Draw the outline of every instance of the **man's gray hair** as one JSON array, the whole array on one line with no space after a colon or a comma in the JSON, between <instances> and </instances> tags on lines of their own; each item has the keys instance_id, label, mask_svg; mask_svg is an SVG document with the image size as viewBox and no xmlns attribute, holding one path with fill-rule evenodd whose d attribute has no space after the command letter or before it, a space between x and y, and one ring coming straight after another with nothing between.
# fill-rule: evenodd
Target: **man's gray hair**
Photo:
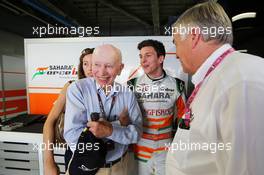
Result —
<instances>
[{"instance_id":1,"label":"man's gray hair","mask_svg":"<svg viewBox=\"0 0 264 175\"><path fill-rule=\"evenodd\" d=\"M232 24L229 18L224 10L221 5L216 2L212 1L201 3L194 6L189 9L182 14L173 25L173 33L177 33L180 34L181 38L184 39L188 33L192 32L190 31L200 32L204 41L206 42L212 40L216 41L217 43L222 44L228 43L232 45L233 41ZM179 30L183 28L185 30Z\"/></svg>"}]
</instances>

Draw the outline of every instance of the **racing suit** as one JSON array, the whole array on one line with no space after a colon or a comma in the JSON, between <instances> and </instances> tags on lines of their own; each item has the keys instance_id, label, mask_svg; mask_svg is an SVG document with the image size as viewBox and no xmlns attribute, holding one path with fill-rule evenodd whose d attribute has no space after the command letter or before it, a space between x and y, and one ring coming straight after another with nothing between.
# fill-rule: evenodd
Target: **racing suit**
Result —
<instances>
[{"instance_id":1,"label":"racing suit","mask_svg":"<svg viewBox=\"0 0 264 175\"><path fill-rule=\"evenodd\" d=\"M177 124L177 119L184 115L185 101L185 91L184 82L176 78L167 75L165 71L164 72L163 76L159 79L152 79L145 74L140 77L132 79L128 82L128 86L133 89L136 94L137 99L142 112L143 120L143 133L140 141L134 146L135 156L138 161L138 175L149 175L153 174L160 175L165 175L165 162L168 146L172 142Z\"/></svg>"}]
</instances>

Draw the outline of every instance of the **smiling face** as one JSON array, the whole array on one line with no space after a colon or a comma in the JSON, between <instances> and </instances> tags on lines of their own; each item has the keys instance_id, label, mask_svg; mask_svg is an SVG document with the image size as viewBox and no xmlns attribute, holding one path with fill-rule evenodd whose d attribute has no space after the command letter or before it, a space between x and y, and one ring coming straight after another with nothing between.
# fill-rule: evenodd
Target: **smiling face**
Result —
<instances>
[{"instance_id":1,"label":"smiling face","mask_svg":"<svg viewBox=\"0 0 264 175\"><path fill-rule=\"evenodd\" d=\"M90 77L94 76L92 74L92 54L89 54L83 57L83 62L82 66L84 71L85 76L88 77Z\"/></svg>"},{"instance_id":2,"label":"smiling face","mask_svg":"<svg viewBox=\"0 0 264 175\"><path fill-rule=\"evenodd\" d=\"M142 48L141 47L139 58L140 56L140 63L143 69L145 74L149 75L150 77L154 78L158 77L162 75L162 64L164 60L164 56L158 56L156 51L155 50L152 46L147 46Z\"/></svg>"},{"instance_id":3,"label":"smiling face","mask_svg":"<svg viewBox=\"0 0 264 175\"><path fill-rule=\"evenodd\" d=\"M119 53L118 49L114 47L111 45L103 45L96 48L92 56L92 72L93 76L98 84L103 88L108 87L106 86L112 85L117 75L120 75L121 71L122 71L123 65L121 62L121 56Z\"/></svg>"}]
</instances>

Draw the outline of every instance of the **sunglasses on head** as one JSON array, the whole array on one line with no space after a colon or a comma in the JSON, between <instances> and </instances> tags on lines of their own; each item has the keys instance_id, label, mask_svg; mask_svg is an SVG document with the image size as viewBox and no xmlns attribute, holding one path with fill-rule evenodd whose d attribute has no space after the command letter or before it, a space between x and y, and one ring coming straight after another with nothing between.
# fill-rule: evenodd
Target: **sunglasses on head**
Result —
<instances>
[{"instance_id":1,"label":"sunglasses on head","mask_svg":"<svg viewBox=\"0 0 264 175\"><path fill-rule=\"evenodd\" d=\"M92 54L92 53L94 49L92 48L88 48L84 49L81 53L82 54Z\"/></svg>"}]
</instances>

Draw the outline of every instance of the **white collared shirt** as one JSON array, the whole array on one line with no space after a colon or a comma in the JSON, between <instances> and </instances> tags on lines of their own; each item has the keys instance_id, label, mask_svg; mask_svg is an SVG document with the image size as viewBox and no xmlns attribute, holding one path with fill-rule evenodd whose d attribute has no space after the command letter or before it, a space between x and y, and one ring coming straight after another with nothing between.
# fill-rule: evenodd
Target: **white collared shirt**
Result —
<instances>
[{"instance_id":1,"label":"white collared shirt","mask_svg":"<svg viewBox=\"0 0 264 175\"><path fill-rule=\"evenodd\" d=\"M231 45L229 44L224 44L212 53L200 67L192 77L192 82L195 86L202 81L211 65L212 65L217 58L227 50L231 48Z\"/></svg>"},{"instance_id":2,"label":"white collared shirt","mask_svg":"<svg viewBox=\"0 0 264 175\"><path fill-rule=\"evenodd\" d=\"M190 124L190 130L178 128L177 132L167 154L166 167L166 175L263 175L264 169L263 163L264 161L264 138L263 134L264 112L264 59L248 54L240 53L235 51L228 55L203 83L195 98L190 106L193 119ZM216 50L201 67L194 78L197 84L201 81L214 60L229 48L227 44Z\"/></svg>"}]
</instances>

